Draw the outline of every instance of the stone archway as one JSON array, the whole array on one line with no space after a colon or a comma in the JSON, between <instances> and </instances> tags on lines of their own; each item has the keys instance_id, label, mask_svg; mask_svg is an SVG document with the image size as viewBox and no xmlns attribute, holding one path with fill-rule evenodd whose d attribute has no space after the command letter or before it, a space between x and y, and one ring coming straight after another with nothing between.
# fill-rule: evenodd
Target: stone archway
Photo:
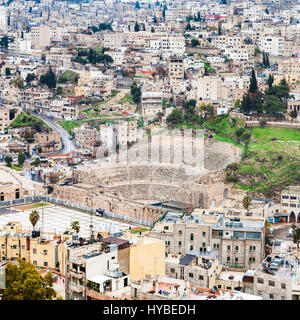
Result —
<instances>
[{"instance_id":1,"label":"stone archway","mask_svg":"<svg viewBox=\"0 0 300 320\"><path fill-rule=\"evenodd\" d=\"M296 222L296 217L294 212L292 211L290 214L289 218L289 222L291 223Z\"/></svg>"}]
</instances>

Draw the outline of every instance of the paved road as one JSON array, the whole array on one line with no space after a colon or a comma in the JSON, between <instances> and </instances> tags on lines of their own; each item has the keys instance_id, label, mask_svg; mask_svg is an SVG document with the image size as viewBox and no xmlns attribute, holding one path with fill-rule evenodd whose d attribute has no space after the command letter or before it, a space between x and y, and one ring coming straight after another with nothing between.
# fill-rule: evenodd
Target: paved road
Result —
<instances>
[{"instance_id":1,"label":"paved road","mask_svg":"<svg viewBox=\"0 0 300 320\"><path fill-rule=\"evenodd\" d=\"M292 224L290 223L285 223L287 224L278 225L280 226L275 226L274 231L274 235L277 240L288 240L293 241L293 238L288 236L289 230L291 228ZM296 223L297 227L300 227L300 225ZM273 227L272 225L271 227Z\"/></svg>"},{"instance_id":2,"label":"paved road","mask_svg":"<svg viewBox=\"0 0 300 320\"><path fill-rule=\"evenodd\" d=\"M62 148L59 152L53 153L51 154L66 154L78 149L75 145L73 141L69 139L69 133L64 129L48 117L37 114L34 114L34 116L36 116L42 120L50 127L55 131L59 133L61 137L63 145L63 150Z\"/></svg>"}]
</instances>

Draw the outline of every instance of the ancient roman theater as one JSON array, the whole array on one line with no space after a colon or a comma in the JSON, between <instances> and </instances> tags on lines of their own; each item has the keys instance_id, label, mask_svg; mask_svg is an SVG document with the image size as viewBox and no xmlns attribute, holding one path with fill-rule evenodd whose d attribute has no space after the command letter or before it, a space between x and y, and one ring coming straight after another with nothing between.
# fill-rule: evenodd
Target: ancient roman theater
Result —
<instances>
[{"instance_id":1,"label":"ancient roman theater","mask_svg":"<svg viewBox=\"0 0 300 320\"><path fill-rule=\"evenodd\" d=\"M146 139L142 140L124 152L120 150L119 154L114 154L109 158L99 159L97 163L79 166L73 170L74 186L54 186L53 195L59 199L70 202L80 203L95 208L101 208L109 212L114 212L129 217L149 222L157 220L165 211L161 208L153 206L154 203L173 200L187 203L197 207L228 205L238 196L239 191L231 189L224 182L224 174L221 170L229 164L240 159L241 153L240 149L224 142L220 142L207 139L176 136L171 138L165 134L159 134L151 137L151 143ZM190 152L184 151L185 159L178 160L178 156L186 146L190 146Z\"/></svg>"}]
</instances>

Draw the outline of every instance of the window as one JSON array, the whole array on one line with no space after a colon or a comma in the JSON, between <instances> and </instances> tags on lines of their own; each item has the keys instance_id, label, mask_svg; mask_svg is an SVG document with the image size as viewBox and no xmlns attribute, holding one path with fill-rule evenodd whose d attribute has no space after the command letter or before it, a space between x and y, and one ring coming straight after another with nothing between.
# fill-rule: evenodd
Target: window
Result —
<instances>
[{"instance_id":1,"label":"window","mask_svg":"<svg viewBox=\"0 0 300 320\"><path fill-rule=\"evenodd\" d=\"M238 262L238 258L236 256L235 261L236 262Z\"/></svg>"},{"instance_id":2,"label":"window","mask_svg":"<svg viewBox=\"0 0 300 320\"><path fill-rule=\"evenodd\" d=\"M33 249L33 253L36 254L37 253L37 249Z\"/></svg>"},{"instance_id":3,"label":"window","mask_svg":"<svg viewBox=\"0 0 300 320\"><path fill-rule=\"evenodd\" d=\"M165 241L165 245L168 246L170 245L170 241Z\"/></svg>"},{"instance_id":4,"label":"window","mask_svg":"<svg viewBox=\"0 0 300 320\"><path fill-rule=\"evenodd\" d=\"M205 278L201 275L199 275L199 280L203 280Z\"/></svg>"},{"instance_id":5,"label":"window","mask_svg":"<svg viewBox=\"0 0 300 320\"><path fill-rule=\"evenodd\" d=\"M271 286L275 287L275 281L269 280L269 286Z\"/></svg>"},{"instance_id":6,"label":"window","mask_svg":"<svg viewBox=\"0 0 300 320\"><path fill-rule=\"evenodd\" d=\"M206 245L206 243L202 243L202 247L205 247Z\"/></svg>"},{"instance_id":7,"label":"window","mask_svg":"<svg viewBox=\"0 0 300 320\"><path fill-rule=\"evenodd\" d=\"M44 262L44 265L45 267L48 266L48 262Z\"/></svg>"},{"instance_id":8,"label":"window","mask_svg":"<svg viewBox=\"0 0 300 320\"><path fill-rule=\"evenodd\" d=\"M230 257L227 257L227 262L230 262Z\"/></svg>"},{"instance_id":9,"label":"window","mask_svg":"<svg viewBox=\"0 0 300 320\"><path fill-rule=\"evenodd\" d=\"M175 269L173 268L171 268L170 271L170 273L175 273Z\"/></svg>"},{"instance_id":10,"label":"window","mask_svg":"<svg viewBox=\"0 0 300 320\"><path fill-rule=\"evenodd\" d=\"M264 282L262 278L257 278L257 282L261 284L265 283Z\"/></svg>"},{"instance_id":11,"label":"window","mask_svg":"<svg viewBox=\"0 0 300 320\"><path fill-rule=\"evenodd\" d=\"M33 265L37 265L37 261L33 261Z\"/></svg>"},{"instance_id":12,"label":"window","mask_svg":"<svg viewBox=\"0 0 300 320\"><path fill-rule=\"evenodd\" d=\"M255 262L255 257L253 257L252 260L252 262Z\"/></svg>"},{"instance_id":13,"label":"window","mask_svg":"<svg viewBox=\"0 0 300 320\"><path fill-rule=\"evenodd\" d=\"M168 226L164 226L164 230L169 230L169 227Z\"/></svg>"},{"instance_id":14,"label":"window","mask_svg":"<svg viewBox=\"0 0 300 320\"><path fill-rule=\"evenodd\" d=\"M230 251L230 246L227 246L227 250Z\"/></svg>"},{"instance_id":15,"label":"window","mask_svg":"<svg viewBox=\"0 0 300 320\"><path fill-rule=\"evenodd\" d=\"M191 244L190 249L191 250L193 250L193 246Z\"/></svg>"},{"instance_id":16,"label":"window","mask_svg":"<svg viewBox=\"0 0 300 320\"><path fill-rule=\"evenodd\" d=\"M21 249L24 250L25 250L25 245L22 245Z\"/></svg>"},{"instance_id":17,"label":"window","mask_svg":"<svg viewBox=\"0 0 300 320\"><path fill-rule=\"evenodd\" d=\"M286 284L285 283L281 283L281 287L282 289L286 289Z\"/></svg>"},{"instance_id":18,"label":"window","mask_svg":"<svg viewBox=\"0 0 300 320\"><path fill-rule=\"evenodd\" d=\"M239 247L237 246L235 246L235 250L238 251L239 249Z\"/></svg>"},{"instance_id":19,"label":"window","mask_svg":"<svg viewBox=\"0 0 300 320\"><path fill-rule=\"evenodd\" d=\"M46 250L44 250L43 253L45 255L47 255L48 251Z\"/></svg>"},{"instance_id":20,"label":"window","mask_svg":"<svg viewBox=\"0 0 300 320\"><path fill-rule=\"evenodd\" d=\"M178 234L181 235L182 235L182 230L179 230Z\"/></svg>"},{"instance_id":21,"label":"window","mask_svg":"<svg viewBox=\"0 0 300 320\"><path fill-rule=\"evenodd\" d=\"M182 242L180 240L178 243L178 246L181 246L182 244Z\"/></svg>"},{"instance_id":22,"label":"window","mask_svg":"<svg viewBox=\"0 0 300 320\"><path fill-rule=\"evenodd\" d=\"M274 295L272 294L268 295L271 297L269 298L273 300L274 299Z\"/></svg>"},{"instance_id":23,"label":"window","mask_svg":"<svg viewBox=\"0 0 300 320\"><path fill-rule=\"evenodd\" d=\"M206 232L202 232L202 236L206 236Z\"/></svg>"},{"instance_id":24,"label":"window","mask_svg":"<svg viewBox=\"0 0 300 320\"><path fill-rule=\"evenodd\" d=\"M190 235L190 240L193 241L194 240L194 236L192 232Z\"/></svg>"},{"instance_id":25,"label":"window","mask_svg":"<svg viewBox=\"0 0 300 320\"><path fill-rule=\"evenodd\" d=\"M193 278L193 273L189 273L189 277L192 278Z\"/></svg>"}]
</instances>

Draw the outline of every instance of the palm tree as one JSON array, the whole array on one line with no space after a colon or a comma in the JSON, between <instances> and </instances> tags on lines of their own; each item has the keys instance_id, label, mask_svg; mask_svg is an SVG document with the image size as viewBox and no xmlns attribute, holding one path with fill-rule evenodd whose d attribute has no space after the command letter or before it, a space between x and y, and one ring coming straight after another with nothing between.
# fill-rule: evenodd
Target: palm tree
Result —
<instances>
[{"instance_id":1,"label":"palm tree","mask_svg":"<svg viewBox=\"0 0 300 320\"><path fill-rule=\"evenodd\" d=\"M29 219L33 227L33 230L38 221L40 217L39 212L35 210L33 210L30 214Z\"/></svg>"},{"instance_id":2,"label":"palm tree","mask_svg":"<svg viewBox=\"0 0 300 320\"><path fill-rule=\"evenodd\" d=\"M79 221L73 221L71 224L71 228L78 234L80 229Z\"/></svg>"},{"instance_id":3,"label":"palm tree","mask_svg":"<svg viewBox=\"0 0 300 320\"><path fill-rule=\"evenodd\" d=\"M250 206L251 204L251 200L252 202L251 198L250 198L247 196L246 195L243 199L243 205L244 209L248 210L247 211L247 215L248 215Z\"/></svg>"}]
</instances>

